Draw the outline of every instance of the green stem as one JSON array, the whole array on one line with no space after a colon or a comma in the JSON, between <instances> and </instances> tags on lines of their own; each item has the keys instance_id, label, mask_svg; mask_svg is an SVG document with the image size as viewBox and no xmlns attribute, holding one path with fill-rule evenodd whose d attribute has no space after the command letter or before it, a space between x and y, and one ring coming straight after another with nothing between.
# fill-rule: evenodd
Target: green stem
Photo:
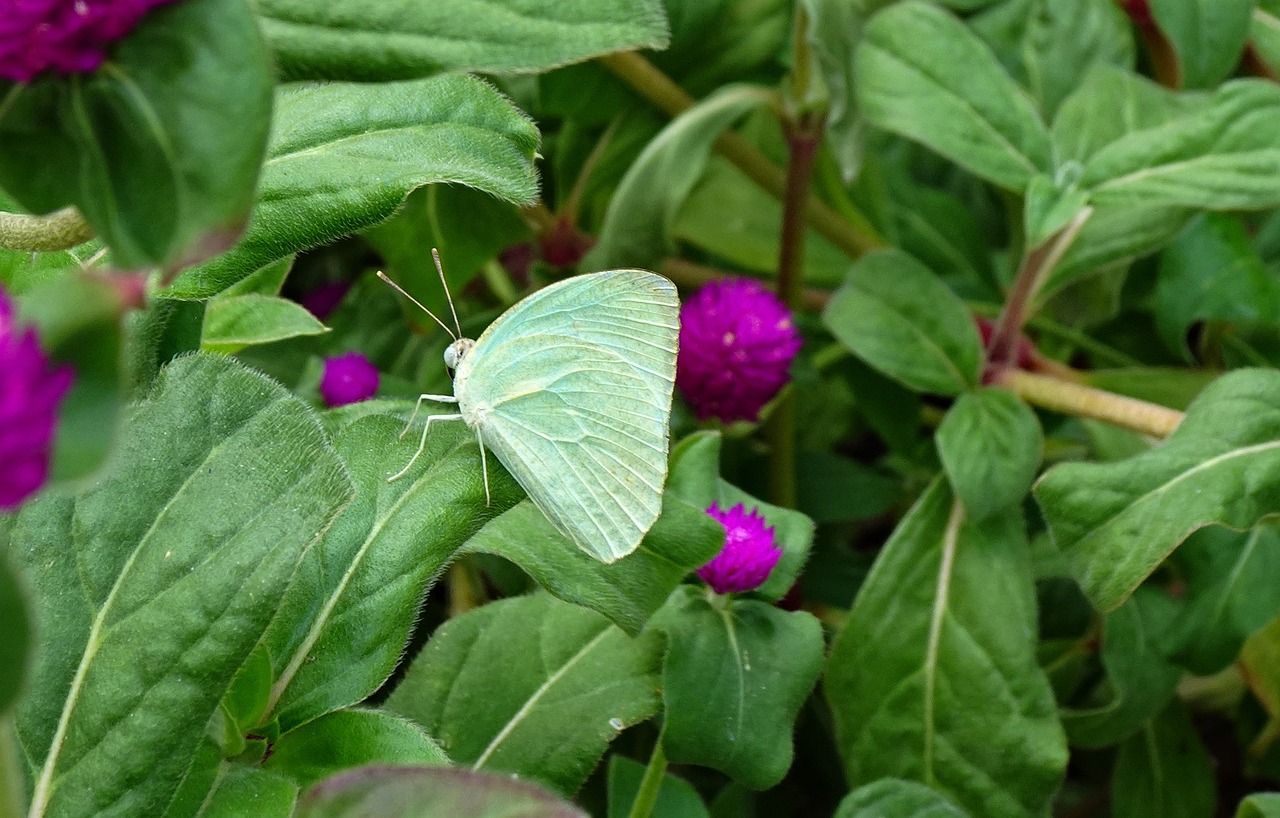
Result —
<instances>
[{"instance_id":1,"label":"green stem","mask_svg":"<svg viewBox=\"0 0 1280 818\"><path fill-rule=\"evenodd\" d=\"M599 57L601 64L629 85L651 103L673 117L692 107L696 102L669 78L641 56L633 52L622 52ZM885 242L864 217L856 223L849 221L816 197L812 197L808 206L808 223L847 255L855 259L874 249L885 246ZM716 150L735 165L756 184L780 200L785 197L786 181L784 172L752 145L736 133L724 132L715 142Z\"/></svg>"},{"instance_id":2,"label":"green stem","mask_svg":"<svg viewBox=\"0 0 1280 818\"><path fill-rule=\"evenodd\" d=\"M51 252L65 250L80 245L93 237L93 230L75 207L68 207L44 216L0 212L0 248L24 252Z\"/></svg>"},{"instance_id":3,"label":"green stem","mask_svg":"<svg viewBox=\"0 0 1280 818\"><path fill-rule=\"evenodd\" d=\"M661 733L656 742L628 818L650 818L658 797L667 767L667 761L663 748Z\"/></svg>"},{"instance_id":4,"label":"green stem","mask_svg":"<svg viewBox=\"0 0 1280 818\"><path fill-rule=\"evenodd\" d=\"M506 270L497 259L490 259L481 269L484 278L489 288L505 307L515 304L519 300L520 294Z\"/></svg>"},{"instance_id":5,"label":"green stem","mask_svg":"<svg viewBox=\"0 0 1280 818\"><path fill-rule=\"evenodd\" d=\"M17 818L26 812L23 802L24 782L22 768L17 747L12 715L0 718L0 818Z\"/></svg>"},{"instance_id":6,"label":"green stem","mask_svg":"<svg viewBox=\"0 0 1280 818\"><path fill-rule=\"evenodd\" d=\"M1090 418L1157 438L1164 438L1171 434L1183 419L1183 413L1163 406L1111 393L1081 384L1052 377L1009 368L999 371L992 381L1009 389L1031 404L1072 416Z\"/></svg>"}]
</instances>

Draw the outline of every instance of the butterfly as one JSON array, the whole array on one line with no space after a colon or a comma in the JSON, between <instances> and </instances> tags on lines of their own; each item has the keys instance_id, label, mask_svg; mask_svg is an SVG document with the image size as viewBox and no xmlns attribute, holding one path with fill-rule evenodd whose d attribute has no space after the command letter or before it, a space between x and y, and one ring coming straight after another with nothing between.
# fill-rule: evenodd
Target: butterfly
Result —
<instances>
[{"instance_id":1,"label":"butterfly","mask_svg":"<svg viewBox=\"0 0 1280 818\"><path fill-rule=\"evenodd\" d=\"M649 271L625 269L576 276L538 290L506 311L475 340L464 338L450 298L457 333L431 315L455 340L444 352L445 365L453 372L453 396L421 394L413 413L426 401L458 404L458 413L428 416L416 454L390 481L403 476L423 452L431 423L460 420L477 433L487 500L489 495L486 449L494 453L549 521L578 547L602 562L611 563L633 552L658 517L667 470L668 428L673 391L679 326L679 300L673 283ZM381 272L379 276L423 309L427 310Z\"/></svg>"}]
</instances>

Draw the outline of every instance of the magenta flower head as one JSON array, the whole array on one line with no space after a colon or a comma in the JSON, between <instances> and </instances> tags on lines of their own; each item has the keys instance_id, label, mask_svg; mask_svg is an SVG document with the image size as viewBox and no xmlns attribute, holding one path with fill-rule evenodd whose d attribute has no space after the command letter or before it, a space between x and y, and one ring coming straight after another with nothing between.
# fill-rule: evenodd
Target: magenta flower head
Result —
<instances>
[{"instance_id":1,"label":"magenta flower head","mask_svg":"<svg viewBox=\"0 0 1280 818\"><path fill-rule=\"evenodd\" d=\"M25 84L48 70L64 75L93 72L104 61L112 44L129 33L150 10L174 0L0 0L0 78Z\"/></svg>"},{"instance_id":2,"label":"magenta flower head","mask_svg":"<svg viewBox=\"0 0 1280 818\"><path fill-rule=\"evenodd\" d=\"M330 357L325 360L320 389L323 398L328 406L334 407L365 400L373 396L378 389L380 377L377 369L360 352L350 352L339 356Z\"/></svg>"},{"instance_id":3,"label":"magenta flower head","mask_svg":"<svg viewBox=\"0 0 1280 818\"><path fill-rule=\"evenodd\" d=\"M782 301L758 282L744 279L711 282L687 300L682 307L676 382L700 419L716 416L726 422L741 419L756 421L761 408L775 396L789 378L788 370L802 343L789 311Z\"/></svg>"},{"instance_id":4,"label":"magenta flower head","mask_svg":"<svg viewBox=\"0 0 1280 818\"><path fill-rule=\"evenodd\" d=\"M319 285L309 291L301 299L299 303L321 321L327 320L338 307L351 289L351 282L343 280L326 282Z\"/></svg>"},{"instance_id":5,"label":"magenta flower head","mask_svg":"<svg viewBox=\"0 0 1280 818\"><path fill-rule=\"evenodd\" d=\"M0 289L0 511L12 511L47 481L51 446L59 406L73 382L73 372L69 366L51 368L32 328L21 329L16 325L13 305L4 291Z\"/></svg>"},{"instance_id":6,"label":"magenta flower head","mask_svg":"<svg viewBox=\"0 0 1280 818\"><path fill-rule=\"evenodd\" d=\"M706 512L724 525L726 532L725 544L719 554L695 573L716 592L722 594L752 590L763 584L783 554L783 549L774 545L774 529L765 525L765 519L754 508L748 514L741 503L726 511L720 509L716 502Z\"/></svg>"}]
</instances>

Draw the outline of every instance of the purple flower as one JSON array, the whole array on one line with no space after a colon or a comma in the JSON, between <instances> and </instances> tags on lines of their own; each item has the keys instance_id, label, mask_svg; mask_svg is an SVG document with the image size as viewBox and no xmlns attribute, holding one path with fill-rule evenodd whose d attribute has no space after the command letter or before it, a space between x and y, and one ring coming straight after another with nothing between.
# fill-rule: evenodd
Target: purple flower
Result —
<instances>
[{"instance_id":1,"label":"purple flower","mask_svg":"<svg viewBox=\"0 0 1280 818\"><path fill-rule=\"evenodd\" d=\"M680 350L677 365L676 382L701 420L714 416L727 422L739 419L756 420L760 409L774 397L789 378L788 370L802 342L786 306L760 283L744 279L711 282L687 300L681 308Z\"/></svg>"},{"instance_id":2,"label":"purple flower","mask_svg":"<svg viewBox=\"0 0 1280 818\"><path fill-rule=\"evenodd\" d=\"M368 399L376 393L379 383L379 373L366 357L357 352L351 352L326 359L320 389L325 402L331 407L335 407Z\"/></svg>"},{"instance_id":3,"label":"purple flower","mask_svg":"<svg viewBox=\"0 0 1280 818\"><path fill-rule=\"evenodd\" d=\"M719 594L753 590L763 584L783 554L783 549L774 545L774 528L765 526L765 520L754 507L748 514L741 503L726 511L720 509L716 502L706 511L726 528L725 544L719 554L695 573Z\"/></svg>"},{"instance_id":4,"label":"purple flower","mask_svg":"<svg viewBox=\"0 0 1280 818\"><path fill-rule=\"evenodd\" d=\"M0 0L0 77L24 84L47 70L65 75L92 72L103 62L110 46L131 31L150 10L174 0Z\"/></svg>"},{"instance_id":5,"label":"purple flower","mask_svg":"<svg viewBox=\"0 0 1280 818\"><path fill-rule=\"evenodd\" d=\"M51 368L33 329L16 326L13 306L6 294L0 289L0 510L9 511L15 509L47 481L51 446L59 406L70 387L74 376L70 366Z\"/></svg>"},{"instance_id":6,"label":"purple flower","mask_svg":"<svg viewBox=\"0 0 1280 818\"><path fill-rule=\"evenodd\" d=\"M319 320L324 321L334 312L351 289L351 282L343 280L326 282L319 285L307 292L301 299L300 303Z\"/></svg>"}]
</instances>

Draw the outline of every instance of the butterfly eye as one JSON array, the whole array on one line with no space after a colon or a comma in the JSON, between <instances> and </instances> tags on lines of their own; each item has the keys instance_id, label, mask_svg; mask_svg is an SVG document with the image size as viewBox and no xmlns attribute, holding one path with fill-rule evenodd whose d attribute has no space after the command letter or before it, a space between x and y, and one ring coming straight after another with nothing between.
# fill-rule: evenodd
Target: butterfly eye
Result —
<instances>
[{"instance_id":1,"label":"butterfly eye","mask_svg":"<svg viewBox=\"0 0 1280 818\"><path fill-rule=\"evenodd\" d=\"M456 341L448 346L445 350L443 356L444 362L447 368L452 371L456 369L466 354L474 345L474 340L462 338Z\"/></svg>"}]
</instances>

